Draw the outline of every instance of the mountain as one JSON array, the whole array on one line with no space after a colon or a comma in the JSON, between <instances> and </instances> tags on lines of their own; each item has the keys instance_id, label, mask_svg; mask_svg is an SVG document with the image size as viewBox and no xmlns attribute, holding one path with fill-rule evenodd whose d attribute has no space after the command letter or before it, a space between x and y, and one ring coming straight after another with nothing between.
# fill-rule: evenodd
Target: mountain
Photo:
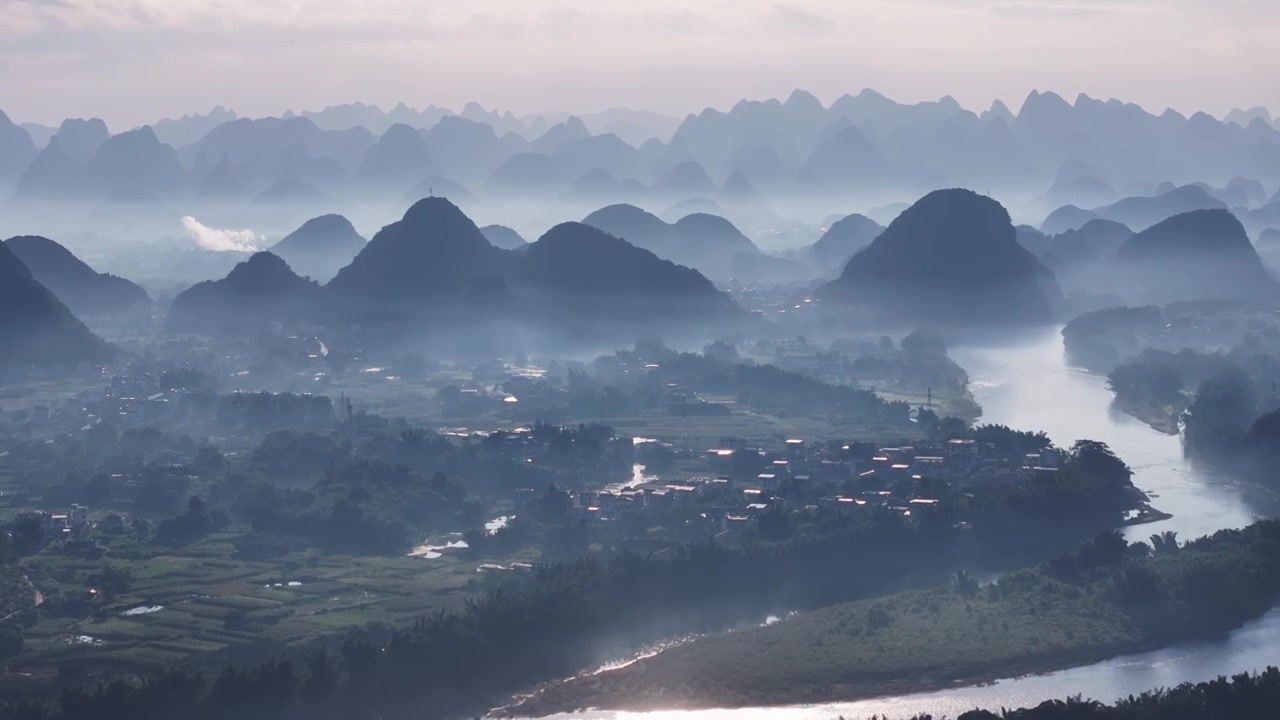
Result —
<instances>
[{"instance_id":1,"label":"mountain","mask_svg":"<svg viewBox=\"0 0 1280 720\"><path fill-rule=\"evenodd\" d=\"M540 153L525 152L515 154L504 161L486 181L485 188L491 193L503 196L531 197L557 193L563 190L568 181L568 176L564 168L552 158Z\"/></svg>"},{"instance_id":2,"label":"mountain","mask_svg":"<svg viewBox=\"0 0 1280 720\"><path fill-rule=\"evenodd\" d=\"M107 360L113 353L112 348L96 336L47 288L38 282L27 267L5 243L0 243L0 368L34 365L45 366L62 366Z\"/></svg>"},{"instance_id":3,"label":"mountain","mask_svg":"<svg viewBox=\"0 0 1280 720\"><path fill-rule=\"evenodd\" d=\"M804 187L820 192L825 192L835 189L855 189L880 185L890 178L891 163L877 144L856 126L848 125L819 144L797 172L797 181Z\"/></svg>"},{"instance_id":4,"label":"mountain","mask_svg":"<svg viewBox=\"0 0 1280 720\"><path fill-rule=\"evenodd\" d=\"M1015 230L1007 211L997 201L970 191L954 189L931 192L902 213L871 245L851 258L840 277L818 289L817 296L826 302L867 306L878 310L889 320L914 324L999 325L1051 323L1061 292L1052 273L1017 242Z\"/></svg>"},{"instance_id":5,"label":"mountain","mask_svg":"<svg viewBox=\"0 0 1280 720\"><path fill-rule=\"evenodd\" d=\"M631 204L615 204L596 210L584 218L582 222L617 237L622 238L636 246L665 258L672 249L671 226L656 216Z\"/></svg>"},{"instance_id":6,"label":"mountain","mask_svg":"<svg viewBox=\"0 0 1280 720\"><path fill-rule=\"evenodd\" d=\"M1056 235L1082 227L1089 222L1100 218L1096 212L1083 209L1074 205L1068 205L1059 208L1050 213L1041 224L1040 231L1047 235Z\"/></svg>"},{"instance_id":7,"label":"mountain","mask_svg":"<svg viewBox=\"0 0 1280 720\"><path fill-rule=\"evenodd\" d=\"M377 187L397 189L405 189L426 175L431 161L431 151L420 133L407 125L398 123L390 126L367 151L358 169L358 175L364 181Z\"/></svg>"},{"instance_id":8,"label":"mountain","mask_svg":"<svg viewBox=\"0 0 1280 720\"><path fill-rule=\"evenodd\" d=\"M1258 237L1258 246L1265 246L1280 247L1280 229L1272 228L1261 231Z\"/></svg>"},{"instance_id":9,"label":"mountain","mask_svg":"<svg viewBox=\"0 0 1280 720\"><path fill-rule=\"evenodd\" d=\"M720 216L703 213L689 214L671 225L651 213L630 205L612 205L591 213L582 222L674 262L694 268L710 277L725 278L729 276L732 257L739 252L760 253L759 248L728 220Z\"/></svg>"},{"instance_id":10,"label":"mountain","mask_svg":"<svg viewBox=\"0 0 1280 720\"><path fill-rule=\"evenodd\" d=\"M480 228L481 232L490 243L496 247L508 250L516 250L524 248L529 244L516 230L500 225L490 225Z\"/></svg>"},{"instance_id":11,"label":"mountain","mask_svg":"<svg viewBox=\"0 0 1280 720\"><path fill-rule=\"evenodd\" d=\"M35 280L47 288L77 316L85 317L139 309L149 305L150 299L141 287L125 279L109 274L98 273L63 246L47 238L36 236L18 236L5 241L4 245L26 265Z\"/></svg>"},{"instance_id":12,"label":"mountain","mask_svg":"<svg viewBox=\"0 0 1280 720\"><path fill-rule=\"evenodd\" d=\"M107 126L104 121L98 118L90 119L67 119L62 122L54 137L60 141L68 154L78 162L87 163L96 153L99 148L110 136Z\"/></svg>"},{"instance_id":13,"label":"mountain","mask_svg":"<svg viewBox=\"0 0 1280 720\"><path fill-rule=\"evenodd\" d=\"M839 272L853 255L869 245L884 231L884 227L864 215L852 214L844 217L831 224L825 233L804 251L807 257L825 275L830 276Z\"/></svg>"},{"instance_id":14,"label":"mountain","mask_svg":"<svg viewBox=\"0 0 1280 720\"><path fill-rule=\"evenodd\" d=\"M658 176L654 183L654 187L656 191L679 197L686 197L707 196L715 193L716 189L715 185L702 166L694 161L686 161L680 163Z\"/></svg>"},{"instance_id":15,"label":"mountain","mask_svg":"<svg viewBox=\"0 0 1280 720\"><path fill-rule=\"evenodd\" d=\"M286 262L296 273L320 282L325 282L332 278L362 250L366 242L346 217L335 214L328 214L307 220L304 224L272 246L267 250Z\"/></svg>"},{"instance_id":16,"label":"mountain","mask_svg":"<svg viewBox=\"0 0 1280 720\"><path fill-rule=\"evenodd\" d=\"M1069 263L1097 260L1113 255L1127 239L1133 236L1133 231L1123 224L1108 220L1096 219L1089 222L1077 229L1068 231L1051 237L1049 251L1062 260Z\"/></svg>"},{"instance_id":17,"label":"mountain","mask_svg":"<svg viewBox=\"0 0 1280 720\"><path fill-rule=\"evenodd\" d=\"M743 313L729 296L717 290L707 278L693 269L675 264L596 228L582 223L564 223L551 229L519 255L510 275L510 284L516 291L529 298L546 320L557 323L567 320L628 324L661 321L701 322L741 318Z\"/></svg>"},{"instance_id":18,"label":"mountain","mask_svg":"<svg viewBox=\"0 0 1280 720\"><path fill-rule=\"evenodd\" d=\"M383 228L365 246L349 265L341 269L324 290L330 302L356 314L395 315L413 314L457 304L471 284L480 277L502 274L510 253L494 247L475 224L454 204L442 197L428 197L415 203L400 220Z\"/></svg>"},{"instance_id":19,"label":"mountain","mask_svg":"<svg viewBox=\"0 0 1280 720\"><path fill-rule=\"evenodd\" d=\"M1170 302L1211 299L1253 299L1275 297L1278 288L1275 280L1267 273L1242 224L1226 209L1194 211L1176 215L1132 236L1117 251L1113 262L1116 289L1136 301L1161 304Z\"/></svg>"},{"instance_id":20,"label":"mountain","mask_svg":"<svg viewBox=\"0 0 1280 720\"><path fill-rule=\"evenodd\" d=\"M165 118L155 123L153 127L157 136L162 142L177 147L182 147L196 142L218 126L237 119L236 113L221 106L216 106L208 113L204 115L193 114L174 119Z\"/></svg>"},{"instance_id":21,"label":"mountain","mask_svg":"<svg viewBox=\"0 0 1280 720\"><path fill-rule=\"evenodd\" d=\"M1184 185L1153 197L1134 197L1126 198L1110 205L1098 208L1093 212L1099 217L1116 221L1136 230L1142 230L1176 215L1204 209L1226 209L1226 204L1212 196L1201 187L1193 185Z\"/></svg>"},{"instance_id":22,"label":"mountain","mask_svg":"<svg viewBox=\"0 0 1280 720\"><path fill-rule=\"evenodd\" d=\"M438 175L429 175L418 182L401 197L411 203L423 198L434 196L449 198L455 203L464 204L474 202L476 197L467 187L449 178Z\"/></svg>"},{"instance_id":23,"label":"mountain","mask_svg":"<svg viewBox=\"0 0 1280 720\"><path fill-rule=\"evenodd\" d=\"M175 297L166 322L166 328L170 333L221 334L241 335L272 330L274 324L287 322L311 310L319 296L320 286L295 274L284 260L269 252L257 252L234 267L226 278L198 283Z\"/></svg>"},{"instance_id":24,"label":"mountain","mask_svg":"<svg viewBox=\"0 0 1280 720\"><path fill-rule=\"evenodd\" d=\"M112 136L103 142L86 167L86 176L99 192L126 190L146 192L162 195L171 195L185 184L186 172L175 149L160 142L151 127L144 127Z\"/></svg>"},{"instance_id":25,"label":"mountain","mask_svg":"<svg viewBox=\"0 0 1280 720\"><path fill-rule=\"evenodd\" d=\"M87 188L84 165L73 158L66 150L61 139L56 134L19 176L15 193L18 198L27 199L66 199L79 195Z\"/></svg>"},{"instance_id":26,"label":"mountain","mask_svg":"<svg viewBox=\"0 0 1280 720\"><path fill-rule=\"evenodd\" d=\"M1026 249L1034 255L1038 257L1049 252L1050 248L1050 237L1030 225L1017 225L1015 229L1015 236L1020 246Z\"/></svg>"},{"instance_id":27,"label":"mountain","mask_svg":"<svg viewBox=\"0 0 1280 720\"><path fill-rule=\"evenodd\" d=\"M34 158L37 153L37 148L28 132L18 125L14 124L4 112L0 110L0 178L8 178L18 176Z\"/></svg>"}]
</instances>

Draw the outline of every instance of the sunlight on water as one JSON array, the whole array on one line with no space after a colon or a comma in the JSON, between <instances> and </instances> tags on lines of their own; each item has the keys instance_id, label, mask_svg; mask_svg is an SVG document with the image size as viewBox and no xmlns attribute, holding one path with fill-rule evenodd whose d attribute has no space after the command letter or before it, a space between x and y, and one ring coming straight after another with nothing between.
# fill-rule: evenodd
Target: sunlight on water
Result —
<instances>
[{"instance_id":1,"label":"sunlight on water","mask_svg":"<svg viewBox=\"0 0 1280 720\"><path fill-rule=\"evenodd\" d=\"M1141 540L1156 532L1171 530L1186 540L1222 529L1243 527L1259 517L1275 515L1280 505L1274 493L1251 487L1191 465L1183 457L1180 439L1160 434L1136 420L1113 411L1104 379L1067 366L1059 333L1055 330L997 347L954 348L951 355L971 374L973 395L984 408L983 422L1047 432L1056 444L1066 446L1081 438L1105 441L1135 469L1134 484L1151 495L1154 506L1175 516L1163 522L1128 528L1129 540ZM1001 681L990 685L853 702L771 708L633 713L596 711L550 716L564 720L795 720L847 718L857 720L877 715L903 719L923 713L952 718L977 707L994 709L1033 706L1045 700L1079 694L1106 702L1156 688L1262 669L1280 662L1280 609L1276 609L1218 641L1180 645L1041 676Z\"/></svg>"}]
</instances>

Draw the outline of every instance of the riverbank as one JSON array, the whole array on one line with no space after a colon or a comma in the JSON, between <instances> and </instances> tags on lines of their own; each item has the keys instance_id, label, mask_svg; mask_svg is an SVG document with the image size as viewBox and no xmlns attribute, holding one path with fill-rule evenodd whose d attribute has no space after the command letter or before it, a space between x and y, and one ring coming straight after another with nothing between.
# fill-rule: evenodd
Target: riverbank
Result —
<instances>
[{"instance_id":1,"label":"riverbank","mask_svg":"<svg viewBox=\"0 0 1280 720\"><path fill-rule=\"evenodd\" d=\"M1153 405L1126 401L1123 397L1117 396L1111 405L1114 409L1138 420L1160 433L1171 436L1178 436L1181 431L1181 419L1183 412L1183 408Z\"/></svg>"},{"instance_id":2,"label":"riverbank","mask_svg":"<svg viewBox=\"0 0 1280 720\"><path fill-rule=\"evenodd\" d=\"M1090 567L1101 546L1048 564L1040 569L1011 574L980 591L962 576L950 587L914 591L827 608L768 627L707 638L636 663L624 669L559 684L507 712L506 717L540 716L589 708L629 711L756 707L841 702L974 685L998 679L1053 672L1193 639L1216 636L1266 612L1280 593L1280 571L1271 568L1280 553L1279 526L1269 522L1239 533L1228 533L1149 557Z\"/></svg>"}]
</instances>

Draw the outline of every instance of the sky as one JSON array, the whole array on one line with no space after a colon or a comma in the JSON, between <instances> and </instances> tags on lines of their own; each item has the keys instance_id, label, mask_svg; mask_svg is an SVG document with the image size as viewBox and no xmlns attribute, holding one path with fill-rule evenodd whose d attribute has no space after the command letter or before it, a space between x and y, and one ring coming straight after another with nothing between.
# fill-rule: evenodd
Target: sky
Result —
<instances>
[{"instance_id":1,"label":"sky","mask_svg":"<svg viewBox=\"0 0 1280 720\"><path fill-rule=\"evenodd\" d=\"M66 117L103 117L114 131L221 105L255 117L349 102L461 108L468 100L517 114L556 110L582 113L624 106L682 116L708 106L726 108L741 98L782 97L804 87L826 102L869 86L904 103L951 95L968 108L983 109L999 97L1016 110L1031 89L1052 90L1071 100L1079 93L1136 102L1155 112L1204 110L1220 116L1231 108L1266 105L1280 112L1280 53L1273 51L1280 32L1280 0L563 0L0 0L0 107L15 120L56 124Z\"/></svg>"}]
</instances>

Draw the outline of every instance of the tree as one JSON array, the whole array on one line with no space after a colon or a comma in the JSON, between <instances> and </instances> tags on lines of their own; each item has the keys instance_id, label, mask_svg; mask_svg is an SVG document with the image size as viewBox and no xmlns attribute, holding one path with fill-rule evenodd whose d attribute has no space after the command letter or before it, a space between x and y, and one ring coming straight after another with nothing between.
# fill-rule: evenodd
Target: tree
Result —
<instances>
[{"instance_id":1,"label":"tree","mask_svg":"<svg viewBox=\"0 0 1280 720\"><path fill-rule=\"evenodd\" d=\"M1151 544L1156 554L1161 554L1175 552L1179 549L1176 531L1166 531L1162 533L1154 534L1150 537Z\"/></svg>"}]
</instances>

